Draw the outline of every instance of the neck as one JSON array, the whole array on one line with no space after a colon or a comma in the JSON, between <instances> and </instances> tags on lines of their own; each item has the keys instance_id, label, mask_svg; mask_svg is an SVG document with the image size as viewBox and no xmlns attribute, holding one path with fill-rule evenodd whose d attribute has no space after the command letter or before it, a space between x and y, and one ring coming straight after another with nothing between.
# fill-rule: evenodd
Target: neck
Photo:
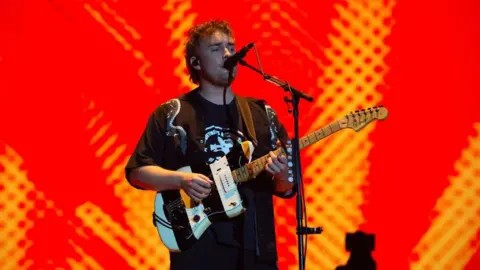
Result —
<instances>
[{"instance_id":1,"label":"neck","mask_svg":"<svg viewBox=\"0 0 480 270\"><path fill-rule=\"evenodd\" d=\"M219 105L223 105L224 103L223 95L224 91L224 88L205 88L201 85L199 92L205 99L215 104ZM228 104L233 100L234 96L233 91L232 93L231 87L227 87L226 92L226 98L225 103Z\"/></svg>"},{"instance_id":2,"label":"neck","mask_svg":"<svg viewBox=\"0 0 480 270\"><path fill-rule=\"evenodd\" d=\"M213 85L208 83L201 83L200 86L199 93L206 99L214 104L223 105L224 103L223 97L224 87L218 86ZM228 104L233 100L234 96L233 92L232 91L231 86L227 86L226 93L226 104Z\"/></svg>"}]
</instances>

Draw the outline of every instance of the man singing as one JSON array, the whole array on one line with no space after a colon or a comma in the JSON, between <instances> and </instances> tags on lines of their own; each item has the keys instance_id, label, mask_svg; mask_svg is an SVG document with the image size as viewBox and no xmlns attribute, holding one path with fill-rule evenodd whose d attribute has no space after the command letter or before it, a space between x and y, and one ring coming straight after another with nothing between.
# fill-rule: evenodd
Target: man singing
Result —
<instances>
[{"instance_id":1,"label":"man singing","mask_svg":"<svg viewBox=\"0 0 480 270\"><path fill-rule=\"evenodd\" d=\"M195 26L189 31L186 45L185 58L192 82L199 87L175 99L170 100L161 105L151 114L146 127L126 167L126 175L130 184L136 188L155 191L182 190L194 201L200 202L210 194L214 182L206 176L195 172L190 173L177 171L180 167L195 163L211 164L227 154L236 145L256 137L256 144L252 160L268 154L269 158L263 172L254 179L238 186L246 211L237 217L224 221L213 223L193 247L178 253L170 252L170 265L172 270L209 269L277 269L277 261L273 206L273 194L286 199L295 195L293 184L288 181L287 159L282 155L276 156L272 151L276 149L279 141L286 142L287 134L282 124L278 122L274 111L263 101L250 98L246 99L252 116L255 136L249 134L246 122L242 117L237 102L240 97L233 93L231 85L237 74L237 69L229 70L223 67L225 61L235 53L235 41L232 29L227 21L208 21Z\"/></svg>"}]
</instances>

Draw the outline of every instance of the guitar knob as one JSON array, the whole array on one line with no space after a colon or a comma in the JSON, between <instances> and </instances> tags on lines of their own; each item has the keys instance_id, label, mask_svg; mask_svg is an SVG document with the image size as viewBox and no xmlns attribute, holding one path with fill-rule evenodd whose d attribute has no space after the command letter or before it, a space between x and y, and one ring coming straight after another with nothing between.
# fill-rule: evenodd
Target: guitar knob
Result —
<instances>
[{"instance_id":1,"label":"guitar knob","mask_svg":"<svg viewBox=\"0 0 480 270\"><path fill-rule=\"evenodd\" d=\"M194 223L195 222L198 222L200 220L200 216L199 215L195 215L193 218Z\"/></svg>"}]
</instances>

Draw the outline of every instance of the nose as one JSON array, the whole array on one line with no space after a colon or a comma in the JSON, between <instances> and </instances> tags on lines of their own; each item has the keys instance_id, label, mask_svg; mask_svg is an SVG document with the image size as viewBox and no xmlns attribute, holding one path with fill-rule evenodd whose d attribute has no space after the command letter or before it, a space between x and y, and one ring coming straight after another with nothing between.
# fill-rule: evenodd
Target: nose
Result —
<instances>
[{"instance_id":1,"label":"nose","mask_svg":"<svg viewBox=\"0 0 480 270\"><path fill-rule=\"evenodd\" d=\"M227 58L231 56L232 54L228 48L224 48L224 58Z\"/></svg>"}]
</instances>

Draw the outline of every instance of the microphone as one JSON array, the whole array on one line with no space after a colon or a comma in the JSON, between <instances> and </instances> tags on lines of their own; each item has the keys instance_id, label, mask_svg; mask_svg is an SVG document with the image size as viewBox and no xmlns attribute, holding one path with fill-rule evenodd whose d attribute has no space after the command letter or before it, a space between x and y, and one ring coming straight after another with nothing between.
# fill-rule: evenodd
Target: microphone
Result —
<instances>
[{"instance_id":1,"label":"microphone","mask_svg":"<svg viewBox=\"0 0 480 270\"><path fill-rule=\"evenodd\" d=\"M239 61L244 58L247 52L253 47L254 43L252 42L243 47L242 49L226 59L223 65L224 68L230 70L235 66L236 66Z\"/></svg>"}]
</instances>

